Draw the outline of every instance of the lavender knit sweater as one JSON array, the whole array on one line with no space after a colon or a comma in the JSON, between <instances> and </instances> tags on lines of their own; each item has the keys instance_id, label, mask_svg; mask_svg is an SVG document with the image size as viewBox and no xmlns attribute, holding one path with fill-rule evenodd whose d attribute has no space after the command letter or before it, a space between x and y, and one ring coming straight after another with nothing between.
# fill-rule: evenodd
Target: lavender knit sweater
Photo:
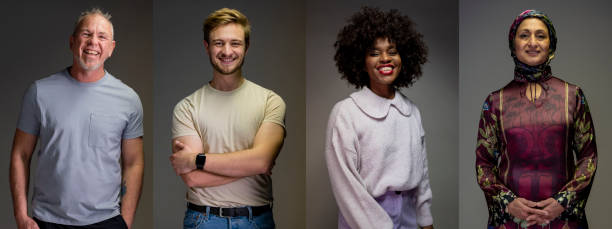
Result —
<instances>
[{"instance_id":1,"label":"lavender knit sweater","mask_svg":"<svg viewBox=\"0 0 612 229\"><path fill-rule=\"evenodd\" d=\"M326 160L334 195L340 211L339 227L362 228L416 228L415 222L421 226L432 225L433 221L430 210L432 194L429 184L427 160L424 133L418 108L402 94L397 91L393 99L386 99L378 96L365 86L362 90L352 93L350 97L337 103L332 110L327 127Z\"/></svg>"}]
</instances>

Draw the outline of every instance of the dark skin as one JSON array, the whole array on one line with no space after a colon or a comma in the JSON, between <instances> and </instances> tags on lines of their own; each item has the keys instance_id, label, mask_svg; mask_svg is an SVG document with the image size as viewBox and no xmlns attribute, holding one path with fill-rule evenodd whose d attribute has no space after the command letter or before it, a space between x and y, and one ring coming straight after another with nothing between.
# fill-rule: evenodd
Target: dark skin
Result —
<instances>
[{"instance_id":1,"label":"dark skin","mask_svg":"<svg viewBox=\"0 0 612 229\"><path fill-rule=\"evenodd\" d=\"M396 80L401 68L401 58L396 48L394 43L390 42L387 38L378 38L370 51L366 54L365 59L366 64L365 69L370 77L370 83L369 88L377 95L391 100L395 94L395 90L392 84ZM386 73L380 71L381 66L392 66L394 70L390 73ZM433 225L419 227L425 229L433 229Z\"/></svg>"}]
</instances>

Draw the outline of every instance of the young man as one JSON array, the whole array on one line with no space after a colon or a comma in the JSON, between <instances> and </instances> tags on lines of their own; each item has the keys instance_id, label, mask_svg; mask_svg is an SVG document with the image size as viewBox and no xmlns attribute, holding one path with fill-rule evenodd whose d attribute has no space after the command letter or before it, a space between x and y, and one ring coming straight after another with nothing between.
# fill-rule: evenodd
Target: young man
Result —
<instances>
[{"instance_id":1,"label":"young man","mask_svg":"<svg viewBox=\"0 0 612 229\"><path fill-rule=\"evenodd\" d=\"M138 95L130 88L104 70L104 63L111 55L115 46L113 26L109 15L96 8L81 13L70 39L70 47L73 54L73 64L64 70L34 82L25 94L11 154L10 180L15 218L19 228L130 228L132 223L140 194L144 167L143 150L142 106ZM32 202L33 218L27 215L27 195L31 156L38 141L40 141Z\"/></svg>"},{"instance_id":2,"label":"young man","mask_svg":"<svg viewBox=\"0 0 612 229\"><path fill-rule=\"evenodd\" d=\"M241 69L249 44L250 26L247 18L237 10L224 8L211 13L204 23L204 46L213 67L213 80L178 103L174 109L172 133L173 137L173 155L169 158L175 171L189 187L187 195L188 207L184 221L184 228L228 228L229 223L234 228L274 228L272 213L272 186L270 174L276 157L282 146L285 134L284 124L285 104L277 94L244 78Z\"/></svg>"}]
</instances>

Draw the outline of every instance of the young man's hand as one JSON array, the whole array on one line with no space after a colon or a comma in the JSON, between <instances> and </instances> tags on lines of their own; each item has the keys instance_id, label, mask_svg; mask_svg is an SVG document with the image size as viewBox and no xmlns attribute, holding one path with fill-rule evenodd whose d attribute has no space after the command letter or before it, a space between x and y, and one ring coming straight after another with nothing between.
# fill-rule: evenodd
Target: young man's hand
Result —
<instances>
[{"instance_id":1,"label":"young man's hand","mask_svg":"<svg viewBox=\"0 0 612 229\"><path fill-rule=\"evenodd\" d=\"M192 171L196 169L195 161L198 153L193 151L189 146L177 140L173 143L174 153L170 156L170 160L176 174L179 175L187 173Z\"/></svg>"}]
</instances>

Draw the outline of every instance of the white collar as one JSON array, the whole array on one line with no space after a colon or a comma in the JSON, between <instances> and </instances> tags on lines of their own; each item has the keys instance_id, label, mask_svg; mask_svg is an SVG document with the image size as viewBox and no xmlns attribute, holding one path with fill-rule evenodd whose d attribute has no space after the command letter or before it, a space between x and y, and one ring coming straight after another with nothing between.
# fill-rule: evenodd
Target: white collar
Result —
<instances>
[{"instance_id":1,"label":"white collar","mask_svg":"<svg viewBox=\"0 0 612 229\"><path fill-rule=\"evenodd\" d=\"M387 116L392 106L396 108L401 114L407 117L411 115L413 103L397 90L393 99L387 99L377 95L373 92L367 87L363 87L361 90L353 93L350 96L356 105L367 115L373 118L381 119Z\"/></svg>"}]
</instances>

